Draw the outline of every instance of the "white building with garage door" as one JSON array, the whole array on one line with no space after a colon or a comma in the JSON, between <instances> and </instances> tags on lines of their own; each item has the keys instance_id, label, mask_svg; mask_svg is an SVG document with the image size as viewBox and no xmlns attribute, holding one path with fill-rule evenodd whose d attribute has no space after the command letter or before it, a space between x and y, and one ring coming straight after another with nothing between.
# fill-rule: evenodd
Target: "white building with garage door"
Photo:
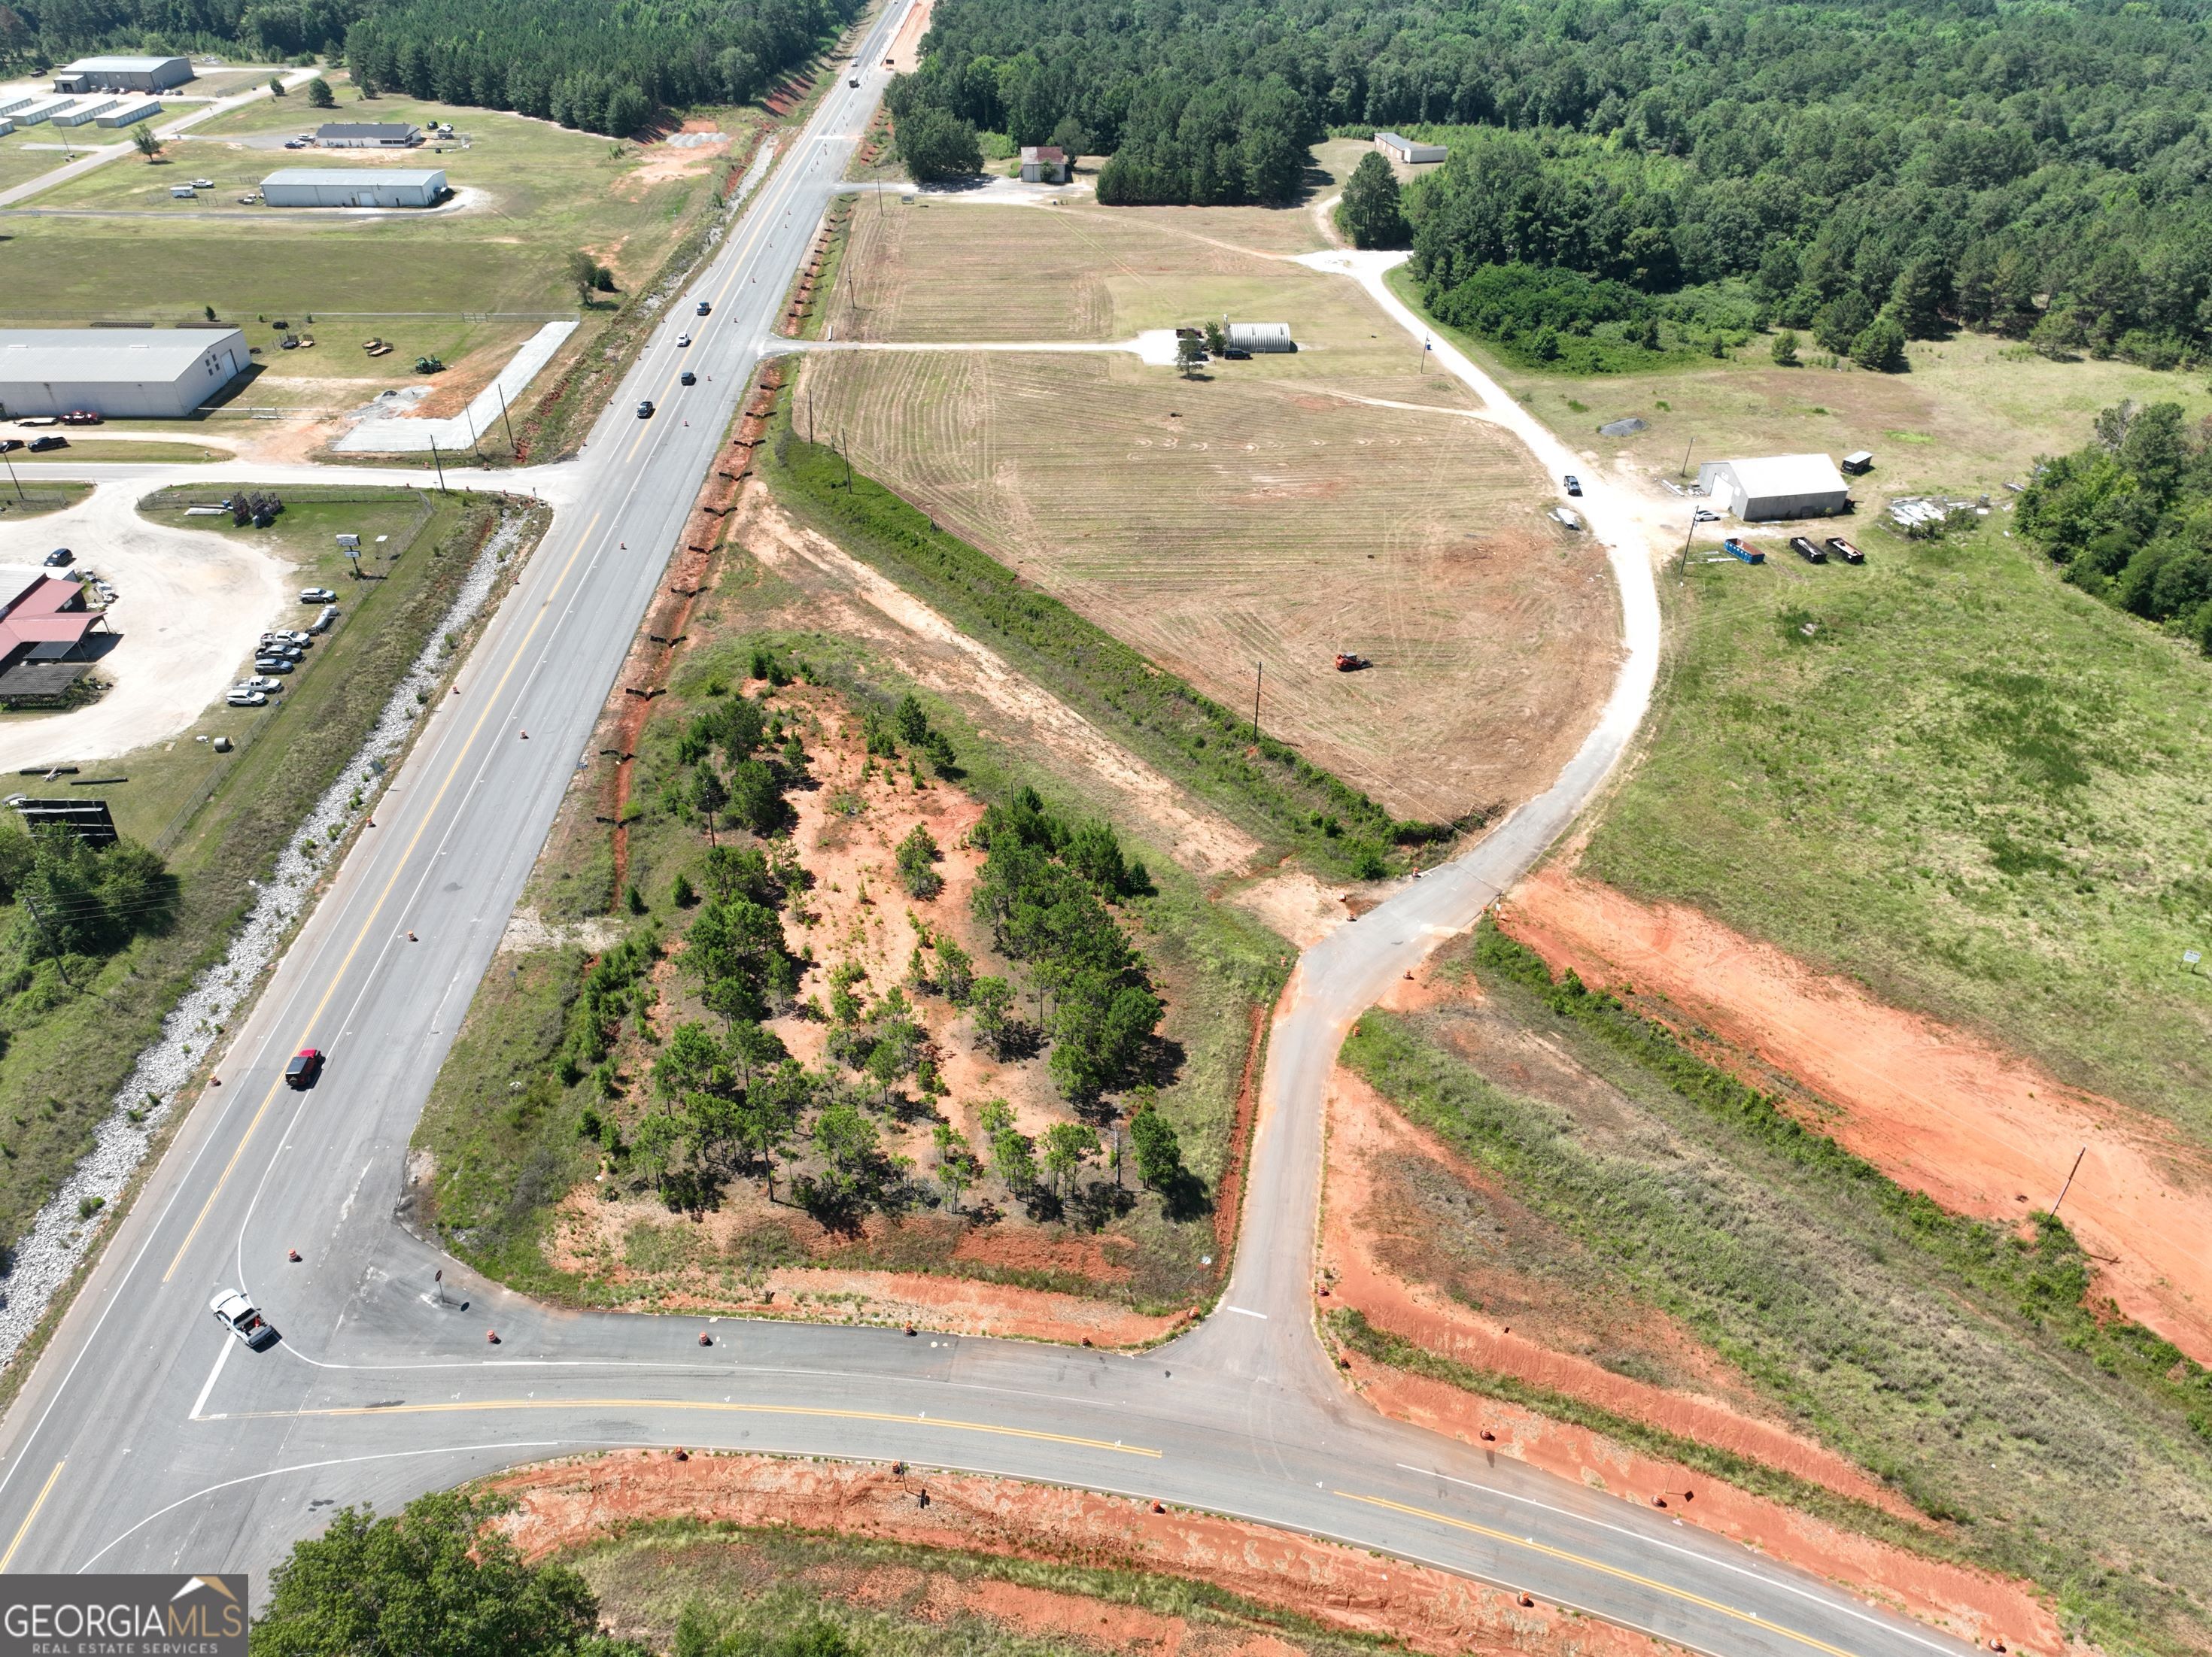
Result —
<instances>
[{"instance_id":1,"label":"white building with garage door","mask_svg":"<svg viewBox=\"0 0 2212 1657\"><path fill-rule=\"evenodd\" d=\"M1785 520L1827 515L1849 510L1849 487L1829 455L1801 454L1707 462L1700 466L1699 483L1716 507L1744 521Z\"/></svg>"},{"instance_id":2,"label":"white building with garage door","mask_svg":"<svg viewBox=\"0 0 2212 1657\"><path fill-rule=\"evenodd\" d=\"M0 330L0 407L9 417L93 411L111 418L179 418L191 414L231 384L252 363L246 340L240 329L155 329Z\"/></svg>"},{"instance_id":3,"label":"white building with garage door","mask_svg":"<svg viewBox=\"0 0 2212 1657\"><path fill-rule=\"evenodd\" d=\"M262 182L263 202L272 207L424 208L436 205L449 191L444 170L380 167L288 168L271 173Z\"/></svg>"}]
</instances>

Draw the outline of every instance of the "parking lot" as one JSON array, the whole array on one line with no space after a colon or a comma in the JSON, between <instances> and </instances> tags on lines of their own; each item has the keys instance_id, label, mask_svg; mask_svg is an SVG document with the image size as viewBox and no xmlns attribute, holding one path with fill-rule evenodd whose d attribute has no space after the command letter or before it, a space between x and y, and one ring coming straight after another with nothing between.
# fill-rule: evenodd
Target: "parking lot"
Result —
<instances>
[{"instance_id":1,"label":"parking lot","mask_svg":"<svg viewBox=\"0 0 2212 1657\"><path fill-rule=\"evenodd\" d=\"M87 707L54 712L0 715L0 774L52 762L76 762L106 758L182 733L247 669L255 642L268 628L305 626L315 612L299 604L286 561L246 542L147 520L134 509L143 484L112 481L69 510L15 523L0 515L0 564L39 566L53 547L68 546L77 555L74 569L95 573L117 592L108 623L122 637L94 671L112 688Z\"/></svg>"}]
</instances>

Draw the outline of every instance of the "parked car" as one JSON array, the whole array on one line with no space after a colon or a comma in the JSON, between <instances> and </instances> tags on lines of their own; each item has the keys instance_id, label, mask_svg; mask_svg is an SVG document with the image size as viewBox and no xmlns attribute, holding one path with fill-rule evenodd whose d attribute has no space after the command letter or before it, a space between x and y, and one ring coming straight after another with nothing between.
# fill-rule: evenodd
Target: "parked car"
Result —
<instances>
[{"instance_id":1,"label":"parked car","mask_svg":"<svg viewBox=\"0 0 2212 1657\"><path fill-rule=\"evenodd\" d=\"M1580 497L1583 492L1577 475L1566 474L1564 477L1564 483L1566 494L1571 497Z\"/></svg>"},{"instance_id":2,"label":"parked car","mask_svg":"<svg viewBox=\"0 0 2212 1657\"><path fill-rule=\"evenodd\" d=\"M639 402L636 408L637 418L647 419L652 417L654 412L654 404L651 399L643 399Z\"/></svg>"},{"instance_id":3,"label":"parked car","mask_svg":"<svg viewBox=\"0 0 2212 1657\"><path fill-rule=\"evenodd\" d=\"M1719 522L1721 514L1704 507L1697 507L1693 512L1693 523Z\"/></svg>"},{"instance_id":4,"label":"parked car","mask_svg":"<svg viewBox=\"0 0 2212 1657\"><path fill-rule=\"evenodd\" d=\"M251 707L265 706L269 701L266 693L257 689L233 687L225 695L226 705L234 707Z\"/></svg>"},{"instance_id":5,"label":"parked car","mask_svg":"<svg viewBox=\"0 0 2212 1657\"><path fill-rule=\"evenodd\" d=\"M42 452L68 447L68 440L58 434L47 434L32 440L27 446L30 452Z\"/></svg>"},{"instance_id":6,"label":"parked car","mask_svg":"<svg viewBox=\"0 0 2212 1657\"><path fill-rule=\"evenodd\" d=\"M334 590L319 586L312 586L300 589L299 600L301 604L321 604L334 603L337 596Z\"/></svg>"},{"instance_id":7,"label":"parked car","mask_svg":"<svg viewBox=\"0 0 2212 1657\"><path fill-rule=\"evenodd\" d=\"M277 1338L277 1332L242 1292L234 1290L217 1294L210 1303L214 1315L219 1323L253 1350L261 1350Z\"/></svg>"},{"instance_id":8,"label":"parked car","mask_svg":"<svg viewBox=\"0 0 2212 1657\"><path fill-rule=\"evenodd\" d=\"M679 384L687 386L696 385L696 375L691 371L687 369L682 372L679 377Z\"/></svg>"},{"instance_id":9,"label":"parked car","mask_svg":"<svg viewBox=\"0 0 2212 1657\"><path fill-rule=\"evenodd\" d=\"M257 672L264 674L289 674L295 671L295 664L289 659L281 657L257 657L254 665Z\"/></svg>"},{"instance_id":10,"label":"parked car","mask_svg":"<svg viewBox=\"0 0 2212 1657\"><path fill-rule=\"evenodd\" d=\"M1855 544L1842 537L1830 537L1826 539L1826 547L1848 564L1856 565L1864 563L1864 555Z\"/></svg>"},{"instance_id":11,"label":"parked car","mask_svg":"<svg viewBox=\"0 0 2212 1657\"><path fill-rule=\"evenodd\" d=\"M206 178L199 178L191 180L192 186L196 189L211 189L215 187L215 180Z\"/></svg>"},{"instance_id":12,"label":"parked car","mask_svg":"<svg viewBox=\"0 0 2212 1657\"><path fill-rule=\"evenodd\" d=\"M304 648L313 645L313 638L311 634L299 629L276 629L276 637Z\"/></svg>"},{"instance_id":13,"label":"parked car","mask_svg":"<svg viewBox=\"0 0 2212 1657\"><path fill-rule=\"evenodd\" d=\"M24 446L22 439L0 439L0 454L8 453Z\"/></svg>"},{"instance_id":14,"label":"parked car","mask_svg":"<svg viewBox=\"0 0 2212 1657\"><path fill-rule=\"evenodd\" d=\"M59 547L52 550L44 559L44 564L50 568L65 568L75 562L75 555L72 550L66 547Z\"/></svg>"},{"instance_id":15,"label":"parked car","mask_svg":"<svg viewBox=\"0 0 2212 1657\"><path fill-rule=\"evenodd\" d=\"M275 677L266 676L258 676L243 679L232 688L235 689L255 689L265 692L278 692L283 689L283 682Z\"/></svg>"},{"instance_id":16,"label":"parked car","mask_svg":"<svg viewBox=\"0 0 2212 1657\"><path fill-rule=\"evenodd\" d=\"M88 410L76 410L66 412L59 417L63 424L78 426L90 426L102 423L104 416L98 411Z\"/></svg>"},{"instance_id":17,"label":"parked car","mask_svg":"<svg viewBox=\"0 0 2212 1657\"><path fill-rule=\"evenodd\" d=\"M284 148L288 149L298 149L307 148L307 144L306 139L294 138L284 141Z\"/></svg>"},{"instance_id":18,"label":"parked car","mask_svg":"<svg viewBox=\"0 0 2212 1657\"><path fill-rule=\"evenodd\" d=\"M300 1050L288 1063L285 1072L286 1084L296 1090L304 1090L313 1086L323 1066L324 1056L319 1050L307 1047Z\"/></svg>"},{"instance_id":19,"label":"parked car","mask_svg":"<svg viewBox=\"0 0 2212 1657\"><path fill-rule=\"evenodd\" d=\"M1808 563L1821 564L1826 561L1826 550L1804 536L1790 537L1788 545Z\"/></svg>"}]
</instances>

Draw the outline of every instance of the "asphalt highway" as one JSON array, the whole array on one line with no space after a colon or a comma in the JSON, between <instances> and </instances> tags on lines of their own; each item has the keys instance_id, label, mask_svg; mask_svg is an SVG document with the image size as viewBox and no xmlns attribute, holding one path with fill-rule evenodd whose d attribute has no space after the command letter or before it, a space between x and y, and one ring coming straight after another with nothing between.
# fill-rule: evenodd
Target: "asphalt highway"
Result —
<instances>
[{"instance_id":1,"label":"asphalt highway","mask_svg":"<svg viewBox=\"0 0 2212 1657\"><path fill-rule=\"evenodd\" d=\"M554 526L500 610L244 1027L0 1427L0 1571L268 1569L340 1502L392 1509L416 1494L520 1462L597 1447L668 1445L866 1458L1012 1475L1183 1503L1434 1563L1713 1653L1914 1657L1970 1649L1652 1509L1378 1417L1342 1387L1315 1340L1310 1291L1323 1083L1348 1022L1442 938L1462 929L1571 822L1619 756L1647 704L1658 632L1647 557L1629 531L1614 538L1629 646L1613 703L1559 782L1474 847L1308 951L1274 1028L1234 1272L1218 1308L1191 1333L1140 1357L865 1328L558 1313L484 1283L404 1229L409 1134L556 810L828 196L882 91L881 60L903 11L893 6L869 32L860 89L837 83L694 288L680 298L574 464L481 479L495 488L538 488L556 507ZM236 1286L258 1300L283 1338L253 1353L215 1325L210 1296ZM309 1044L330 1054L321 1084L298 1095L281 1085L285 1058ZM155 469L92 465L83 475L135 478ZM1584 503L1605 532L1603 486Z\"/></svg>"}]
</instances>

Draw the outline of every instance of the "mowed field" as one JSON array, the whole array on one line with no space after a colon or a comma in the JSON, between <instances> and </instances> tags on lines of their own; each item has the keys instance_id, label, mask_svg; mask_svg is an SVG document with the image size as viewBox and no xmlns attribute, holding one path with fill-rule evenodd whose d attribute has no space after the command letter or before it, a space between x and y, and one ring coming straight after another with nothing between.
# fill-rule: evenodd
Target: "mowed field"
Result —
<instances>
[{"instance_id":1,"label":"mowed field","mask_svg":"<svg viewBox=\"0 0 2212 1657\"><path fill-rule=\"evenodd\" d=\"M1406 816L1447 819L1516 800L1545 781L1579 743L1616 662L1617 610L1601 553L1546 519L1547 483L1513 442L1463 412L1468 401L1347 283L1198 237L1098 210L922 203L859 213L836 337L907 341L1111 340L1212 314L1291 322L1300 352L1219 365L1195 381L1123 354L837 351L811 358L798 406L800 428L846 444L857 464L1174 672L1231 707L1249 707L1262 665L1261 725ZM1371 671L1337 673L1336 651L1371 657Z\"/></svg>"},{"instance_id":2,"label":"mowed field","mask_svg":"<svg viewBox=\"0 0 2212 1657\"><path fill-rule=\"evenodd\" d=\"M0 326L54 326L125 319L167 324L200 319L204 306L246 329L262 370L236 400L258 404L351 408L412 374L416 356L435 355L450 365L430 413L461 403L544 321L577 313L567 263L580 247L610 264L623 289L648 278L708 204L722 160L742 147L759 111L722 112L730 142L638 146L510 114L387 96L364 102L336 75L339 109L316 112L300 94L246 104L170 143L157 165L130 155L42 193L8 221L0 247ZM268 208L239 202L280 167L444 168L459 206L421 215ZM469 142L386 154L283 149L281 140L325 118L448 122ZM317 338L314 350L278 351L280 319ZM610 310L589 312L566 353L582 351ZM193 202L171 200L169 188L200 177L216 181ZM394 343L392 355L370 359L361 347L373 336Z\"/></svg>"}]
</instances>

